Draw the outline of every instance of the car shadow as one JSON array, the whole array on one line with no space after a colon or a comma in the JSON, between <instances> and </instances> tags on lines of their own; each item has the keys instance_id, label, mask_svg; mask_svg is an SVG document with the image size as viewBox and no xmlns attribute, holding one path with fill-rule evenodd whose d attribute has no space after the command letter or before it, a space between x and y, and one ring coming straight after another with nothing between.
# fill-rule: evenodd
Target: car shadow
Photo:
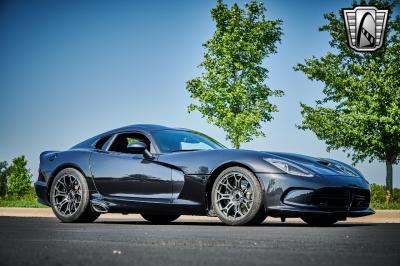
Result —
<instances>
[{"instance_id":1,"label":"car shadow","mask_svg":"<svg viewBox=\"0 0 400 266\"><path fill-rule=\"evenodd\" d=\"M266 221L261 224L257 225L241 226L239 227L311 227L309 228L316 227L357 227L372 226L376 225L372 223L364 223L344 222L340 222L336 224L328 226L310 226L305 223L301 222L272 222ZM174 226L179 226L183 225L188 226L210 226L231 227L229 226L217 221L213 222L197 221L179 221L179 220L163 225ZM94 223L101 224L118 224L141 225L146 225L153 226L158 224L153 224L149 222L143 221L116 220L110 220L99 220Z\"/></svg>"}]
</instances>

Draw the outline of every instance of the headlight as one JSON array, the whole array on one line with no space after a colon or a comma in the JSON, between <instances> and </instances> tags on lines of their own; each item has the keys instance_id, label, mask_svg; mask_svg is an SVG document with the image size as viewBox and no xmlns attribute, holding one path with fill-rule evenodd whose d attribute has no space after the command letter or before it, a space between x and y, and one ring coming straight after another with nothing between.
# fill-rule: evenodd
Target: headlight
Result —
<instances>
[{"instance_id":1,"label":"headlight","mask_svg":"<svg viewBox=\"0 0 400 266\"><path fill-rule=\"evenodd\" d=\"M272 164L283 171L289 174L298 176L311 177L313 176L313 174L301 167L287 161L273 158L264 158L264 160Z\"/></svg>"}]
</instances>

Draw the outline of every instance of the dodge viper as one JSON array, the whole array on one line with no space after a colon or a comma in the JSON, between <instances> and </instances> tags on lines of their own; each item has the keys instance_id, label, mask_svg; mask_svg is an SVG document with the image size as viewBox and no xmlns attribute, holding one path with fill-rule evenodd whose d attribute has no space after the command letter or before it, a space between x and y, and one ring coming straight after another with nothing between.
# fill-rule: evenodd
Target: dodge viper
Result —
<instances>
[{"instance_id":1,"label":"dodge viper","mask_svg":"<svg viewBox=\"0 0 400 266\"><path fill-rule=\"evenodd\" d=\"M103 213L138 213L149 222L161 224L170 222L182 215L206 215L217 216L224 223L230 225L253 225L261 223L267 216L280 217L283 221L288 217L299 217L311 226L325 226L350 217L366 216L375 213L370 207L370 195L369 184L358 170L342 162L330 159L317 158L289 153L256 151L227 148L212 138L193 130L143 124L128 126L109 131L88 139L65 151L46 151L41 153L38 180L34 183L39 202L52 207L54 214L63 222L92 222Z\"/></svg>"}]
</instances>

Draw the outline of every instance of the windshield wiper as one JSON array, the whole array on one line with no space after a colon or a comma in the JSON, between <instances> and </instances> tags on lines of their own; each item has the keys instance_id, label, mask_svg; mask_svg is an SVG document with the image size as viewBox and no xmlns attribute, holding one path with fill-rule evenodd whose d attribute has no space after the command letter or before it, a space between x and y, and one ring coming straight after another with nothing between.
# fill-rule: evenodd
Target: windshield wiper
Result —
<instances>
[{"instance_id":1,"label":"windshield wiper","mask_svg":"<svg viewBox=\"0 0 400 266\"><path fill-rule=\"evenodd\" d=\"M176 152L180 152L193 151L197 151L202 149L180 149L176 150L170 151L171 153Z\"/></svg>"}]
</instances>

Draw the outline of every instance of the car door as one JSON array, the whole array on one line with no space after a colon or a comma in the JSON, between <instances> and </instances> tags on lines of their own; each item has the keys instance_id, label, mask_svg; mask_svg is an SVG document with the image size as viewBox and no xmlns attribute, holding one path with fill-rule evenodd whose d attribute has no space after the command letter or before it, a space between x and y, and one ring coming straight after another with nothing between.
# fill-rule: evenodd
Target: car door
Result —
<instances>
[{"instance_id":1,"label":"car door","mask_svg":"<svg viewBox=\"0 0 400 266\"><path fill-rule=\"evenodd\" d=\"M103 148L94 150L91 156L91 166L92 174L96 187L101 194L106 197L114 197L125 198L131 200L159 202L171 202L172 191L171 168L159 164L151 159L145 159L142 154L131 154L126 148L128 143L132 141L140 141L145 143L149 148L151 145L149 139L143 134L136 132L125 133L117 134L108 141Z\"/></svg>"}]
</instances>

